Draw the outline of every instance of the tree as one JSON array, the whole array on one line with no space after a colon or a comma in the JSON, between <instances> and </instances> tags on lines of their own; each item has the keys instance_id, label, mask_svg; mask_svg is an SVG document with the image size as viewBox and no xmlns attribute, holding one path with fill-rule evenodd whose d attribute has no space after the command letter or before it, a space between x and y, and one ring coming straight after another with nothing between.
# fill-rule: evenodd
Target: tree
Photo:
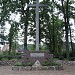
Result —
<instances>
[{"instance_id":1,"label":"tree","mask_svg":"<svg viewBox=\"0 0 75 75\"><path fill-rule=\"evenodd\" d=\"M71 10L70 5L73 3L69 1L71 0L67 0L65 3L65 5L63 5L64 0L63 2L62 0L62 6L63 10L62 10L64 15L64 19L65 23L64 21L65 26L66 38L66 48L67 58L69 58L69 45L68 41L69 43L68 36L70 26L69 19L70 21L70 16L74 14L70 11L70 8ZM71 37L71 29L70 31L70 39ZM71 40L71 47L72 45L72 38ZM65 8L65 6L66 6L66 7ZM73 14L70 14L71 13ZM73 47L72 46L72 48L73 48Z\"/></svg>"},{"instance_id":2,"label":"tree","mask_svg":"<svg viewBox=\"0 0 75 75\"><path fill-rule=\"evenodd\" d=\"M5 36L5 33L4 35L6 27L5 26L6 22L10 15L9 10L10 10L8 6L9 6L9 4L8 0L0 0L0 28L1 34L0 32L1 37L0 35L1 41L0 43L4 45L5 41L7 40L7 36ZM7 9L8 9L8 10L7 11Z\"/></svg>"},{"instance_id":3,"label":"tree","mask_svg":"<svg viewBox=\"0 0 75 75\"><path fill-rule=\"evenodd\" d=\"M20 0L1 0L1 8L2 12L3 12L5 13L1 13L1 22L5 20L6 21L10 22L10 17L12 13L16 14L17 16L18 13L21 14L21 19L20 23L18 23L20 26L20 28L23 24L24 26L23 25L24 28L24 49L27 50L27 31L28 23L28 19L27 19L29 14L28 13L29 8L27 8L27 10L24 9L26 5L25 4L30 2L27 0L28 1L24 0L26 1ZM12 37L11 39L9 35L9 37L12 41L13 39ZM12 30L12 29L13 28L9 29ZM9 33L12 34L12 33L13 32ZM14 23L13 20L12 22ZM7 11L7 9L8 9L8 10ZM23 19L22 20L22 18L23 18ZM12 27L12 26L11 25L11 27ZM18 27L19 27L19 26L18 25Z\"/></svg>"},{"instance_id":4,"label":"tree","mask_svg":"<svg viewBox=\"0 0 75 75\"><path fill-rule=\"evenodd\" d=\"M23 16L22 19L23 17L23 22L21 23L24 23L24 51L27 50L27 35L28 23L28 19L29 13L29 9L28 7L25 11L24 9L25 5L24 1L20 0L21 2L22 15ZM29 0L27 0L26 3L29 4ZM25 22L24 20L25 18Z\"/></svg>"},{"instance_id":5,"label":"tree","mask_svg":"<svg viewBox=\"0 0 75 75\"><path fill-rule=\"evenodd\" d=\"M19 31L18 26L19 26L18 23L14 22L11 24L11 27L9 33L8 39L9 43L9 55L11 53L13 48L12 48L14 43L14 39L15 40L18 33L18 29Z\"/></svg>"},{"instance_id":6,"label":"tree","mask_svg":"<svg viewBox=\"0 0 75 75\"><path fill-rule=\"evenodd\" d=\"M61 5L56 3L55 1L55 4L58 9L59 9L59 13L62 13L63 15L64 22L65 32L66 46L66 50L67 58L69 58L69 35L68 37L70 27L70 23L69 22L71 17L72 19L74 15L73 11L75 8L71 5L74 4L74 1L67 0L65 1L66 0L61 0ZM71 35L71 31L70 34ZM71 37L72 36L70 36L70 37ZM71 39L71 41L72 41L72 40Z\"/></svg>"}]
</instances>

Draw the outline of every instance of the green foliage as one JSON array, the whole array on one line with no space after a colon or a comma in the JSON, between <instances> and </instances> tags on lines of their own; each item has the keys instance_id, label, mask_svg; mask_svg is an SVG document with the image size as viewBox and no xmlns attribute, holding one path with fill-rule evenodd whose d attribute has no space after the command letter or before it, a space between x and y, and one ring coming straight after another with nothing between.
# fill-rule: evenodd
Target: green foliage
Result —
<instances>
[{"instance_id":1,"label":"green foliage","mask_svg":"<svg viewBox=\"0 0 75 75\"><path fill-rule=\"evenodd\" d=\"M69 57L70 62L71 61L75 61L75 57Z\"/></svg>"},{"instance_id":2,"label":"green foliage","mask_svg":"<svg viewBox=\"0 0 75 75\"><path fill-rule=\"evenodd\" d=\"M3 50L2 55L6 55L4 56L8 55L8 51L6 51L8 50L4 51Z\"/></svg>"},{"instance_id":3,"label":"green foliage","mask_svg":"<svg viewBox=\"0 0 75 75\"><path fill-rule=\"evenodd\" d=\"M35 48L35 45L33 44L29 44L27 45L28 49L29 50L33 50L34 52Z\"/></svg>"},{"instance_id":4,"label":"green foliage","mask_svg":"<svg viewBox=\"0 0 75 75\"><path fill-rule=\"evenodd\" d=\"M61 64L54 62L50 62L46 61L41 63L43 67L44 66L60 66ZM24 63L20 62L16 62L15 66L32 66L34 64L32 62Z\"/></svg>"},{"instance_id":5,"label":"green foliage","mask_svg":"<svg viewBox=\"0 0 75 75\"><path fill-rule=\"evenodd\" d=\"M15 23L11 24L11 28L10 29L8 41L9 41L9 55L11 51L11 50L16 50L16 46L15 48L16 45L14 45L14 40L16 40L16 37L18 33L19 28L18 30L18 23L14 22ZM15 41L15 43L16 43L16 42ZM16 51L14 51L14 52L15 52Z\"/></svg>"},{"instance_id":6,"label":"green foliage","mask_svg":"<svg viewBox=\"0 0 75 75\"><path fill-rule=\"evenodd\" d=\"M15 66L32 66L34 64L32 62L24 63L20 62L16 62Z\"/></svg>"},{"instance_id":7,"label":"green foliage","mask_svg":"<svg viewBox=\"0 0 75 75\"><path fill-rule=\"evenodd\" d=\"M44 66L60 66L61 64L54 62L55 61L51 62L46 61L41 64Z\"/></svg>"},{"instance_id":8,"label":"green foliage","mask_svg":"<svg viewBox=\"0 0 75 75\"><path fill-rule=\"evenodd\" d=\"M16 62L14 66L22 66L22 63L20 62Z\"/></svg>"},{"instance_id":9,"label":"green foliage","mask_svg":"<svg viewBox=\"0 0 75 75\"><path fill-rule=\"evenodd\" d=\"M0 60L2 60L2 55L0 55Z\"/></svg>"},{"instance_id":10,"label":"green foliage","mask_svg":"<svg viewBox=\"0 0 75 75\"><path fill-rule=\"evenodd\" d=\"M4 61L8 60L8 58L3 58L3 56L1 60Z\"/></svg>"},{"instance_id":11,"label":"green foliage","mask_svg":"<svg viewBox=\"0 0 75 75\"><path fill-rule=\"evenodd\" d=\"M33 62L29 62L25 63L23 61L22 65L25 66L32 66L33 64Z\"/></svg>"},{"instance_id":12,"label":"green foliage","mask_svg":"<svg viewBox=\"0 0 75 75\"><path fill-rule=\"evenodd\" d=\"M16 55L21 55L23 53L18 53L17 51Z\"/></svg>"}]
</instances>

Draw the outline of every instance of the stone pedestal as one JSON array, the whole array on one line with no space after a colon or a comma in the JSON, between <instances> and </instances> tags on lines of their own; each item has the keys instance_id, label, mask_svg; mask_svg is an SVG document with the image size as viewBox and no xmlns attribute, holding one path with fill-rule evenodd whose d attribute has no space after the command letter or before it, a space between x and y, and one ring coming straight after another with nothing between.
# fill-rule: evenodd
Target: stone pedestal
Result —
<instances>
[{"instance_id":1,"label":"stone pedestal","mask_svg":"<svg viewBox=\"0 0 75 75\"><path fill-rule=\"evenodd\" d=\"M41 63L46 61L51 62L53 57L53 54L49 54L49 52L47 51L26 51L22 56L22 58L23 62L27 62L25 63L30 62L31 62L35 63L37 60Z\"/></svg>"}]
</instances>

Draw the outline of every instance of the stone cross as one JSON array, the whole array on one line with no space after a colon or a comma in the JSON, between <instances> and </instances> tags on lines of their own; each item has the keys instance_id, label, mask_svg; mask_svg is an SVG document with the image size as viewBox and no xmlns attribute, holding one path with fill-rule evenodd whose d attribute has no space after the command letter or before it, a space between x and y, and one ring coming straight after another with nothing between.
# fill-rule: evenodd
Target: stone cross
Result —
<instances>
[{"instance_id":1,"label":"stone cross","mask_svg":"<svg viewBox=\"0 0 75 75\"><path fill-rule=\"evenodd\" d=\"M37 4L27 4L28 7L36 7L35 14L36 12L36 19L35 17L36 23L36 51L39 51L39 7L46 7L48 5L43 4L39 4L39 0L36 0L35 3Z\"/></svg>"}]
</instances>

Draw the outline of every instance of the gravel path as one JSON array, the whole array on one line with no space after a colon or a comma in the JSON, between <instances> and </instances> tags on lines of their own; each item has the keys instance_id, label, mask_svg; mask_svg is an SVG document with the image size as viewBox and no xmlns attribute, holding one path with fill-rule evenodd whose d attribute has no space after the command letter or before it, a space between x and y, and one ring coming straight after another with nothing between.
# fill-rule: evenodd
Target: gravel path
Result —
<instances>
[{"instance_id":1,"label":"gravel path","mask_svg":"<svg viewBox=\"0 0 75 75\"><path fill-rule=\"evenodd\" d=\"M64 65L64 70L58 70L60 71L56 70L49 70L35 71L13 71L11 68L11 66L1 66L0 69L0 75L75 75L75 65L73 66L68 65Z\"/></svg>"}]
</instances>

